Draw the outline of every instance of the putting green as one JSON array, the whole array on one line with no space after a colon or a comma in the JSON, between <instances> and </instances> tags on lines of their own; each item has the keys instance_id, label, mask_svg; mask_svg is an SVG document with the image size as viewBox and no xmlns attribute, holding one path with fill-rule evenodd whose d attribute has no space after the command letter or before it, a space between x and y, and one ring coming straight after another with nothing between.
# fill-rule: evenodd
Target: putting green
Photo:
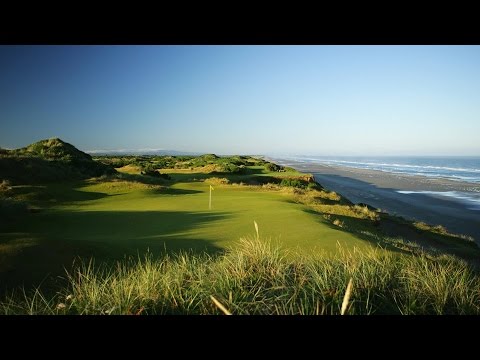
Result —
<instances>
[{"instance_id":1,"label":"putting green","mask_svg":"<svg viewBox=\"0 0 480 360\"><path fill-rule=\"evenodd\" d=\"M183 239L195 246L194 240L201 240L198 247L203 247L206 243L221 248L234 243L242 236L255 233L253 222L257 221L261 236L275 240L288 247L298 247L305 252L320 249L333 250L338 242L348 246L365 246L365 242L347 233L338 230L325 223L320 215L309 213L304 205L292 203L287 195L253 189L249 187L223 186L215 186L212 192L212 210L208 209L209 197L209 185L202 182L176 183L169 189L160 190L152 189L139 189L129 190L111 183L103 183L86 186L76 189L84 192L109 194L101 199L83 201L60 207L45 216L56 222L54 235L77 241L85 239L118 243L136 247L136 242L144 244L149 241L153 247L156 241L171 239ZM46 219L36 224L43 228Z\"/></svg>"}]
</instances>

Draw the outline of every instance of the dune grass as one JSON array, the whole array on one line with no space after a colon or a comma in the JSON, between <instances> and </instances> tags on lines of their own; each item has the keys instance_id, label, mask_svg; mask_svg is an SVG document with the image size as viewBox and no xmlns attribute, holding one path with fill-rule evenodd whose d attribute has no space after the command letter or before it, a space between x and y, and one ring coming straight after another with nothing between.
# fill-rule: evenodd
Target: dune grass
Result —
<instances>
[{"instance_id":1,"label":"dune grass","mask_svg":"<svg viewBox=\"0 0 480 360\"><path fill-rule=\"evenodd\" d=\"M340 247L337 253L309 255L288 252L272 242L256 236L242 239L225 253L217 256L184 252L154 260L150 254L135 260L123 261L112 267L87 262L68 274L66 284L55 296L45 296L40 291L14 294L0 304L0 312L4 314L175 314L334 314L480 314L480 277L463 261L451 256L433 256L423 253L415 255L399 255L381 249L347 250Z\"/></svg>"}]
</instances>

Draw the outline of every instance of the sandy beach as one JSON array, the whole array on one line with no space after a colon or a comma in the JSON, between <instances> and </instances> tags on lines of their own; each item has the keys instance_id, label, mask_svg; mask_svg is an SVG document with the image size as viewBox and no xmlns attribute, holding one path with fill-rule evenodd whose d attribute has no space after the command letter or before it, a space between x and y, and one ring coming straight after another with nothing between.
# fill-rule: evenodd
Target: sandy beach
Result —
<instances>
[{"instance_id":1,"label":"sandy beach","mask_svg":"<svg viewBox=\"0 0 480 360\"><path fill-rule=\"evenodd\" d=\"M381 171L290 161L292 160L271 159L280 164L290 166L301 171L311 173L315 176L316 181L326 188L340 194L355 203L365 203L388 212L409 219L413 219L435 225L441 224L451 231L456 233L470 235L480 245L480 209L470 206L460 199L454 197L440 196L436 192L476 194L480 191L480 185L464 182L441 179L434 179L422 176L392 174ZM423 190L427 193L416 193Z\"/></svg>"}]
</instances>

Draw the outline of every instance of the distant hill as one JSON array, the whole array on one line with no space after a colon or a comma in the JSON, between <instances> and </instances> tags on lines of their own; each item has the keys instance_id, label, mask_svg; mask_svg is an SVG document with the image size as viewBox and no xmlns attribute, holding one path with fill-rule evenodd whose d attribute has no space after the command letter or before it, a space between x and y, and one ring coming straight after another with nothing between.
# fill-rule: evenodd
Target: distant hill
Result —
<instances>
[{"instance_id":1,"label":"distant hill","mask_svg":"<svg viewBox=\"0 0 480 360\"><path fill-rule=\"evenodd\" d=\"M111 156L116 156L139 155L150 155L163 156L167 155L174 156L192 156L201 155L201 153L195 152L189 152L172 150L150 149L127 149L123 150L91 150L86 152L95 156L100 156L104 155Z\"/></svg>"},{"instance_id":2,"label":"distant hill","mask_svg":"<svg viewBox=\"0 0 480 360\"><path fill-rule=\"evenodd\" d=\"M110 166L94 161L90 155L79 150L71 144L65 142L58 138L53 138L42 140L22 148L13 150L7 150L3 149L0 153L0 180L8 180L16 184L30 184L55 181L81 179L115 173L116 171Z\"/></svg>"}]
</instances>

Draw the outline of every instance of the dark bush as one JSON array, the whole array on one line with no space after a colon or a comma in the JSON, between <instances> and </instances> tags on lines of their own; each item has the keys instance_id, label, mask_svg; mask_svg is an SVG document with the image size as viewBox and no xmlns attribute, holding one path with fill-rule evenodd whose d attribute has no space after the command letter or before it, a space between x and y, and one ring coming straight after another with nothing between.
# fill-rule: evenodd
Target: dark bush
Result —
<instances>
[{"instance_id":1,"label":"dark bush","mask_svg":"<svg viewBox=\"0 0 480 360\"><path fill-rule=\"evenodd\" d=\"M160 173L158 170L145 170L147 171L142 171L141 174L145 176L149 176L157 178L162 178L167 180L171 180L171 177L167 174Z\"/></svg>"},{"instance_id":2,"label":"dark bush","mask_svg":"<svg viewBox=\"0 0 480 360\"><path fill-rule=\"evenodd\" d=\"M27 213L28 209L28 205L27 203L23 201L19 201L8 198L4 199L0 199L0 215L2 218L6 218L23 214Z\"/></svg>"},{"instance_id":3,"label":"dark bush","mask_svg":"<svg viewBox=\"0 0 480 360\"><path fill-rule=\"evenodd\" d=\"M272 172L284 170L284 167L270 162L267 162L265 165L265 169Z\"/></svg>"},{"instance_id":4,"label":"dark bush","mask_svg":"<svg viewBox=\"0 0 480 360\"><path fill-rule=\"evenodd\" d=\"M233 173L238 173L241 171L240 167L234 164L230 163L226 164L223 164L222 167L222 172Z\"/></svg>"},{"instance_id":5,"label":"dark bush","mask_svg":"<svg viewBox=\"0 0 480 360\"><path fill-rule=\"evenodd\" d=\"M159 173L159 177L167 180L171 180L171 176L167 174L163 173Z\"/></svg>"},{"instance_id":6,"label":"dark bush","mask_svg":"<svg viewBox=\"0 0 480 360\"><path fill-rule=\"evenodd\" d=\"M164 168L169 168L173 167L173 163L172 166L169 161L166 159L157 159L156 162L157 168L161 168L166 169Z\"/></svg>"}]
</instances>

